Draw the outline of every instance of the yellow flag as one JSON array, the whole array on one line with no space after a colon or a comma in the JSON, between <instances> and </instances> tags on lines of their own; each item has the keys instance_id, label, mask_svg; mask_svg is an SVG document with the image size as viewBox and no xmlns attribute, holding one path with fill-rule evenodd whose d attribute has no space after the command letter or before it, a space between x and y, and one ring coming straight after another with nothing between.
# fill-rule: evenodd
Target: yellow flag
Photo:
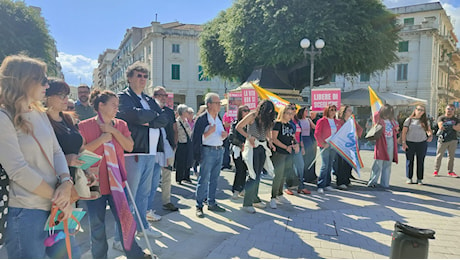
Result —
<instances>
[{"instance_id":1,"label":"yellow flag","mask_svg":"<svg viewBox=\"0 0 460 260\"><path fill-rule=\"evenodd\" d=\"M375 113L378 112L383 105L383 103L377 95L370 86L368 86L370 98L370 103L372 114L372 118L374 118Z\"/></svg>"},{"instance_id":2,"label":"yellow flag","mask_svg":"<svg viewBox=\"0 0 460 260\"><path fill-rule=\"evenodd\" d=\"M252 82L250 82L253 87L256 91L259 96L260 99L268 99L274 103L276 113L280 111L278 110L282 107L289 105L290 102L280 97L273 93L262 88L256 84ZM296 105L297 109L298 109L301 107L298 105Z\"/></svg>"}]
</instances>

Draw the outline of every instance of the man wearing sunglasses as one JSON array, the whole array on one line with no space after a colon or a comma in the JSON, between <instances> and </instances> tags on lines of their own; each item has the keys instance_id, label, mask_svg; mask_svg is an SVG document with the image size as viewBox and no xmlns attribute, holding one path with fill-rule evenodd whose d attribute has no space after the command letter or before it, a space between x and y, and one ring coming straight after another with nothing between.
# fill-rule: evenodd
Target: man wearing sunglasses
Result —
<instances>
[{"instance_id":1,"label":"man wearing sunglasses","mask_svg":"<svg viewBox=\"0 0 460 260\"><path fill-rule=\"evenodd\" d=\"M82 121L95 116L97 114L96 113L94 109L89 103L90 90L89 86L85 85L86 84L81 84L78 88L78 100L75 104L75 111L78 116L78 119Z\"/></svg>"},{"instance_id":2,"label":"man wearing sunglasses","mask_svg":"<svg viewBox=\"0 0 460 260\"><path fill-rule=\"evenodd\" d=\"M140 224L136 216L138 236L142 235L142 230L140 225L143 225L147 236L155 238L161 237L161 233L155 230L149 223L146 218L148 203L148 199L151 192L153 178L158 184L160 175L154 175L154 168L160 134L160 128L165 127L169 124L170 119L163 109L158 105L156 101L144 93L145 88L148 80L148 65L137 61L128 67L126 71L127 79L129 86L119 93L119 109L117 117L127 122L127 124L134 142L134 147L132 153L125 152L125 163L127 174L127 180L135 200L141 220ZM116 236L116 240L120 239Z\"/></svg>"},{"instance_id":3,"label":"man wearing sunglasses","mask_svg":"<svg viewBox=\"0 0 460 260\"><path fill-rule=\"evenodd\" d=\"M448 151L448 175L455 178L459 177L454 171L454 165L455 153L457 146L458 141L457 138L457 132L460 132L460 120L454 116L455 106L452 104L448 104L445 110L445 114L440 116L437 121L439 129L437 133L438 139L436 157L435 166L433 175L436 177L440 168L442 159L446 150Z\"/></svg>"}]
</instances>

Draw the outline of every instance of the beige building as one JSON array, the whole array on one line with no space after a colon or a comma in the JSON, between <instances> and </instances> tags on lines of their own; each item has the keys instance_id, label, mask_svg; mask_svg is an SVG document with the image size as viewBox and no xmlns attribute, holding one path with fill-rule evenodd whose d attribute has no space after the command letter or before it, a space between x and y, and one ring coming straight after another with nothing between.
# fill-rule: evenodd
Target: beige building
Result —
<instances>
[{"instance_id":1,"label":"beige building","mask_svg":"<svg viewBox=\"0 0 460 260\"><path fill-rule=\"evenodd\" d=\"M365 88L369 85L378 92L393 92L427 100L427 114L436 117L439 112L444 110L445 104L460 100L460 52L456 45L459 41L454 33L452 22L439 2L436 2L388 9L398 15L398 20L402 28L399 35L401 39L397 51L399 61L394 64L388 70L376 72L372 74L362 74L356 77L350 77L336 75L331 83L321 87L340 88L344 91L348 91Z\"/></svg>"},{"instance_id":2,"label":"beige building","mask_svg":"<svg viewBox=\"0 0 460 260\"><path fill-rule=\"evenodd\" d=\"M150 26L142 28L134 27L127 30L117 50L106 50L98 59L99 65L94 74L94 86L110 89L117 92L123 89L128 85L126 81L126 68L135 61L141 61L149 64L150 72L146 93L151 95L154 87L160 85L166 87L167 91L174 93L174 100L176 104L184 103L197 110L200 104L203 104L203 97L208 92L216 92L223 98L225 92L236 87L236 85L218 78L209 78L204 76L200 62L198 37L203 28L199 25L183 24L177 22L162 24L153 21Z\"/></svg>"}]
</instances>

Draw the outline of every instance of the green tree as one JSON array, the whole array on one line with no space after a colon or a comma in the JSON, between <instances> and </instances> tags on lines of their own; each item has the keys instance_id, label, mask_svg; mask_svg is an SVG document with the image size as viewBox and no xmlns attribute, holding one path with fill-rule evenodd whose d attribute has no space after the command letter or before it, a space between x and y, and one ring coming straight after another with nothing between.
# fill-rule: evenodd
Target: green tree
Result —
<instances>
[{"instance_id":1,"label":"green tree","mask_svg":"<svg viewBox=\"0 0 460 260\"><path fill-rule=\"evenodd\" d=\"M302 89L309 81L309 57L305 58L299 44L301 39L309 38L312 43L317 39L321 38L327 43L320 56L315 57L315 85L328 83L334 73L353 75L360 73L370 73L388 68L397 58L395 51L397 47L399 27L396 22L396 16L387 10L379 0L351 0L347 1L327 0L236 0L231 7L206 24L200 37L201 59L204 70L208 75L244 81L255 67L273 68L277 73L284 74L289 81L288 83L297 89Z\"/></svg>"},{"instance_id":2,"label":"green tree","mask_svg":"<svg viewBox=\"0 0 460 260\"><path fill-rule=\"evenodd\" d=\"M19 1L14 2L10 0L0 0L0 63L6 56L10 55L22 53L35 58L39 58L47 64L48 70L48 74L55 76L57 73L56 48L54 39L50 35L44 20L40 15L40 10L37 8L26 6L23 2Z\"/></svg>"}]
</instances>

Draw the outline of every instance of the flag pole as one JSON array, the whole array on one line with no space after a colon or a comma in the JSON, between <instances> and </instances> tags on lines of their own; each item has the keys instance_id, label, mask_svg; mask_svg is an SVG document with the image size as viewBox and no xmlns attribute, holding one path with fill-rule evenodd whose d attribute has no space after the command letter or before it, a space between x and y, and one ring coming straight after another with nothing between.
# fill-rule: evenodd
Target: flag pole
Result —
<instances>
[{"instance_id":1,"label":"flag pole","mask_svg":"<svg viewBox=\"0 0 460 260\"><path fill-rule=\"evenodd\" d=\"M317 154L315 158L312 162L307 169L309 170L317 160L319 156L323 153L324 149L318 154Z\"/></svg>"}]
</instances>

